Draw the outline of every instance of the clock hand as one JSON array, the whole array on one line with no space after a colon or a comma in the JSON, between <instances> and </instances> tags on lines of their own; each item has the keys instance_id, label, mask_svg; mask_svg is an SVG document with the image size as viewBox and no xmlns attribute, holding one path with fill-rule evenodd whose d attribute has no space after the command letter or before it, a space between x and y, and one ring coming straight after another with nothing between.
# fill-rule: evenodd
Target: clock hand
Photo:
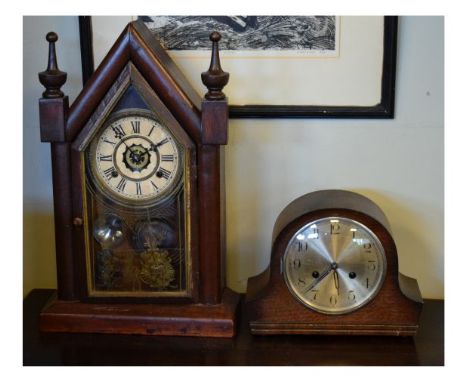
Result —
<instances>
[{"instance_id":1,"label":"clock hand","mask_svg":"<svg viewBox=\"0 0 468 382\"><path fill-rule=\"evenodd\" d=\"M123 142L124 144L130 152L130 157L133 161L138 163L140 160L140 155L139 153L135 153L135 151L133 151L131 147L130 147L124 142Z\"/></svg>"},{"instance_id":2,"label":"clock hand","mask_svg":"<svg viewBox=\"0 0 468 382\"><path fill-rule=\"evenodd\" d=\"M316 282L309 286L303 293L306 293L313 289L334 269L333 262L326 270L316 281Z\"/></svg>"},{"instance_id":3,"label":"clock hand","mask_svg":"<svg viewBox=\"0 0 468 382\"><path fill-rule=\"evenodd\" d=\"M128 146L124 140L122 140L122 142L131 153L133 155L135 154L133 150L132 151L131 147Z\"/></svg>"},{"instance_id":4,"label":"clock hand","mask_svg":"<svg viewBox=\"0 0 468 382\"><path fill-rule=\"evenodd\" d=\"M152 151L152 150L151 146L149 149L145 147L142 145L141 146L145 151L140 155L144 155L146 154L150 155L150 153L148 152Z\"/></svg>"},{"instance_id":5,"label":"clock hand","mask_svg":"<svg viewBox=\"0 0 468 382\"><path fill-rule=\"evenodd\" d=\"M125 141L122 141L122 142L130 152L131 157L134 161L139 162L141 157L147 154L150 155L149 151L151 151L151 148L148 149L146 148L141 144L140 145L145 151L142 153L135 152L132 148L127 145Z\"/></svg>"},{"instance_id":6,"label":"clock hand","mask_svg":"<svg viewBox=\"0 0 468 382\"><path fill-rule=\"evenodd\" d=\"M333 269L334 272L333 275L335 288L337 289L337 293L339 296L339 277L338 273L336 269Z\"/></svg>"},{"instance_id":7,"label":"clock hand","mask_svg":"<svg viewBox=\"0 0 468 382\"><path fill-rule=\"evenodd\" d=\"M122 141L129 151L134 155L135 155L135 153L130 146L129 146L124 142L126 141Z\"/></svg>"},{"instance_id":8,"label":"clock hand","mask_svg":"<svg viewBox=\"0 0 468 382\"><path fill-rule=\"evenodd\" d=\"M150 150L154 151L156 152L158 147L168 142L168 138L167 137L165 138L156 144L152 144Z\"/></svg>"}]
</instances>

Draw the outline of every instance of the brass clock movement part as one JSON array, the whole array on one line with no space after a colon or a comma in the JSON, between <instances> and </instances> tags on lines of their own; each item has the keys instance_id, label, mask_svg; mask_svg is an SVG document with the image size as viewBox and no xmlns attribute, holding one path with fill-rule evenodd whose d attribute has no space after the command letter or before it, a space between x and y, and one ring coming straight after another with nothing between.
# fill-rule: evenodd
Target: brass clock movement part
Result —
<instances>
[{"instance_id":1,"label":"brass clock movement part","mask_svg":"<svg viewBox=\"0 0 468 382\"><path fill-rule=\"evenodd\" d=\"M140 255L141 257L141 269L139 273L140 279L146 284L156 289L164 289L168 288L175 278L175 270L171 263L171 259L168 250L162 250L154 249L152 250L148 250Z\"/></svg>"},{"instance_id":2,"label":"brass clock movement part","mask_svg":"<svg viewBox=\"0 0 468 382\"><path fill-rule=\"evenodd\" d=\"M133 244L135 248L140 254L141 268L139 272L139 278L146 284L157 289L162 289L172 287L171 283L175 280L175 270L172 264L172 257L169 251L177 252L176 243L176 236L174 231L169 224L160 220L155 219L150 221L140 221L135 224L133 238ZM177 259L177 253L175 253L174 259Z\"/></svg>"}]
</instances>

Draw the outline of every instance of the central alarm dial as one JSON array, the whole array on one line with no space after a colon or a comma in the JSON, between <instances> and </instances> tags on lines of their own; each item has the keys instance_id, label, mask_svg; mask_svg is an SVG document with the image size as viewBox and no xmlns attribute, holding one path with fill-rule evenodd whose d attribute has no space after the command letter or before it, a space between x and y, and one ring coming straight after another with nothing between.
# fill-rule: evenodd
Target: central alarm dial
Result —
<instances>
[{"instance_id":1,"label":"central alarm dial","mask_svg":"<svg viewBox=\"0 0 468 382\"><path fill-rule=\"evenodd\" d=\"M93 177L97 180L98 186L110 192L113 197L120 201L150 201L154 199L158 199L172 191L176 185L179 174L181 153L174 138L167 128L150 115L134 112L118 117L109 122L93 141L89 155Z\"/></svg>"},{"instance_id":2,"label":"central alarm dial","mask_svg":"<svg viewBox=\"0 0 468 382\"><path fill-rule=\"evenodd\" d=\"M382 244L369 228L352 219L340 217L327 217L310 222L299 229L289 242L283 258L284 277L287 285L292 294L303 304L307 307L322 313L331 314L343 314L357 309L369 302L375 297L383 283L386 272L386 259Z\"/></svg>"}]
</instances>

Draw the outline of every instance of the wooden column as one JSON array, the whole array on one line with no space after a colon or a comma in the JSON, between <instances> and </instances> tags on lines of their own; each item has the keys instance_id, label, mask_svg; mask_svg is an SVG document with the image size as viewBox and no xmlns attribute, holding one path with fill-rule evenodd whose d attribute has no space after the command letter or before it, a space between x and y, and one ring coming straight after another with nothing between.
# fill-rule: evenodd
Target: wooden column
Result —
<instances>
[{"instance_id":1,"label":"wooden column","mask_svg":"<svg viewBox=\"0 0 468 382\"><path fill-rule=\"evenodd\" d=\"M202 80L208 90L202 103L202 136L201 143L198 148L199 174L198 180L199 184L200 206L200 247L204 249L200 254L200 298L202 303L213 304L220 303L224 287L225 261L224 198L224 163L222 163L221 146L227 144L228 116L228 102L222 90L229 80L229 73L223 71L220 64L218 43L222 36L217 32L213 32L210 36L213 46L210 66L207 72L202 73Z\"/></svg>"},{"instance_id":2,"label":"wooden column","mask_svg":"<svg viewBox=\"0 0 468 382\"><path fill-rule=\"evenodd\" d=\"M75 296L72 247L72 227L70 178L71 174L70 161L70 145L67 141L65 132L69 106L68 98L60 89L66 81L67 74L58 69L55 47L55 43L58 39L57 33L49 32L46 37L49 44L48 68L39 74L39 80L46 89L39 100L40 128L41 142L51 142L52 173L54 200L54 215L55 231L58 298L62 300L74 300Z\"/></svg>"}]
</instances>

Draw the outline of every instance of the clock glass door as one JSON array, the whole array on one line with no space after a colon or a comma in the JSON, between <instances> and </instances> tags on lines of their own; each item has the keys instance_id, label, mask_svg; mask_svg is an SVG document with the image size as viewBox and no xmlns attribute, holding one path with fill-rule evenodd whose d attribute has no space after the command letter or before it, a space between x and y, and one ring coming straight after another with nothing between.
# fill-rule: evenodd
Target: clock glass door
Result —
<instances>
[{"instance_id":1,"label":"clock glass door","mask_svg":"<svg viewBox=\"0 0 468 382\"><path fill-rule=\"evenodd\" d=\"M141 109L129 109L112 114L96 131L87 147L82 153L84 204L85 210L86 266L88 297L188 297L191 293L191 257L189 241L189 195L190 149L177 140L176 136L154 113Z\"/></svg>"}]
</instances>

